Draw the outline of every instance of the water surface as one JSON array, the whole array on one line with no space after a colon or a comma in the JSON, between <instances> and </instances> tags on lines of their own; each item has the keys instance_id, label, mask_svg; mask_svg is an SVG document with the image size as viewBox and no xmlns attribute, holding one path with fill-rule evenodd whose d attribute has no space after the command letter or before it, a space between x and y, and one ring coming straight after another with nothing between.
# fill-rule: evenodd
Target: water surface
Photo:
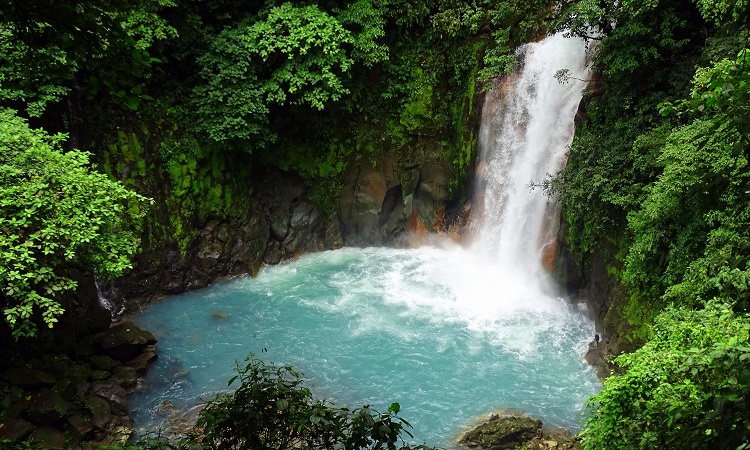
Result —
<instances>
[{"instance_id":1,"label":"water surface","mask_svg":"<svg viewBox=\"0 0 750 450\"><path fill-rule=\"evenodd\" d=\"M354 408L367 403L384 412L394 400L401 404L403 416L412 423L415 440L447 447L478 416L500 408L521 408L550 425L577 430L584 399L601 388L593 371L581 358L594 332L593 324L565 300L548 296L519 279L500 272L499 266L459 247L429 247L407 250L379 248L356 249L352 248L307 255L297 261L265 268L256 279L242 277L167 299L144 309L136 318L137 323L157 335L159 356L145 380L149 388L130 398L137 427L155 429L163 419L157 409L165 399L184 409L226 388L235 360L243 360L251 351L268 361L291 364L307 376L315 394Z\"/></svg>"}]
</instances>

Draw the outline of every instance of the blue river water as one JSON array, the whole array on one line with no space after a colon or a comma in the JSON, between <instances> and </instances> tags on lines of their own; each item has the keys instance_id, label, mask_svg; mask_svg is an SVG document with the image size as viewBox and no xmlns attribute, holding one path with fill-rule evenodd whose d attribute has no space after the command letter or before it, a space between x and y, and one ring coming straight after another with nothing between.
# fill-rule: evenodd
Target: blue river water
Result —
<instances>
[{"instance_id":1,"label":"blue river water","mask_svg":"<svg viewBox=\"0 0 750 450\"><path fill-rule=\"evenodd\" d=\"M545 295L518 278L500 272L500 267L457 246L445 248L435 246L415 249L351 248L306 255L296 261L263 269L257 278L239 277L201 290L167 298L144 309L134 320L157 336L159 356L146 377L144 388L129 398L133 416L140 430L152 430L165 425L162 404L166 399L179 409L187 409L225 389L236 361L242 361L251 352L268 361L290 364L303 373L315 394L337 404L357 407L368 404L383 412L395 400L401 404L401 415L413 425L414 440L448 448L478 417L503 408L521 409L549 425L578 430L585 399L602 388L593 370L581 359L595 330L580 308L562 299Z\"/></svg>"}]
</instances>

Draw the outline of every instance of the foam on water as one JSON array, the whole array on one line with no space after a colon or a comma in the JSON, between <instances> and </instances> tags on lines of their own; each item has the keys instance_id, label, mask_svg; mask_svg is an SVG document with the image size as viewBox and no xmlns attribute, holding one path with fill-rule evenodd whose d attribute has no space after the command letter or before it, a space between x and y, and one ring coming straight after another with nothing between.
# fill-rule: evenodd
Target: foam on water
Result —
<instances>
[{"instance_id":1,"label":"foam on water","mask_svg":"<svg viewBox=\"0 0 750 450\"><path fill-rule=\"evenodd\" d=\"M308 376L316 393L343 405L358 406L368 403L384 411L393 400L401 403L404 415L414 426L414 438L445 447L474 417L502 407L521 408L553 425L577 428L583 400L599 388L594 372L580 359L594 330L577 308L560 299L541 297L527 301L513 296L531 291L518 286L509 291L504 288L511 283L485 260L463 250L428 247L412 250L373 248L340 250L307 255L295 262L265 269L257 279L240 278L154 304L138 315L137 322L158 336L160 357L147 376L148 389L130 398L139 427L154 429L162 420L157 407L166 399L185 409L225 388L234 361L267 348L264 359L292 364Z\"/></svg>"}]
</instances>

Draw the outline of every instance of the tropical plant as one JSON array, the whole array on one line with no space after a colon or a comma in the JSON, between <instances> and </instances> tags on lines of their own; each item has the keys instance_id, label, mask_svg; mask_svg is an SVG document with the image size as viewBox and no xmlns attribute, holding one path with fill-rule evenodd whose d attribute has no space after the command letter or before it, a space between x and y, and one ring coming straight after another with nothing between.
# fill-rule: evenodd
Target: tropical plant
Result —
<instances>
[{"instance_id":1,"label":"tropical plant","mask_svg":"<svg viewBox=\"0 0 750 450\"><path fill-rule=\"evenodd\" d=\"M750 409L747 399L750 394L750 316L735 314L729 305L711 301L704 309L670 308L656 318L649 339L643 347L632 353L619 356L614 362L623 370L605 380L603 391L588 400L590 414L582 431L583 445L586 450L681 449L711 448L742 449L750 447L750 424L747 420Z\"/></svg>"},{"instance_id":2,"label":"tropical plant","mask_svg":"<svg viewBox=\"0 0 750 450\"><path fill-rule=\"evenodd\" d=\"M98 276L106 278L117 276L131 266L130 257L136 253L139 244L138 225L143 216L142 206L146 199L91 168L89 154L78 151L62 152L61 147L65 135L50 135L41 130L33 129L12 110L2 109L0 113L0 286L0 302L6 322L15 337L33 336L40 322L51 328L64 311L62 298L76 289L77 283L69 273L72 268L85 273L94 270Z\"/></svg>"},{"instance_id":3,"label":"tropical plant","mask_svg":"<svg viewBox=\"0 0 750 450\"><path fill-rule=\"evenodd\" d=\"M197 426L200 441L214 449L321 449L340 448L349 450L360 449L406 449L413 448L401 440L403 432L411 436L407 429L410 425L398 415L400 408L399 403L393 403L386 413L380 413L367 406L354 410L336 407L324 400L315 399L309 388L305 387L301 374L288 365L280 366L264 362L251 355L244 366L237 364L237 375L229 381L229 385L239 381L238 389L232 393L220 395L209 403L201 413Z\"/></svg>"},{"instance_id":4,"label":"tropical plant","mask_svg":"<svg viewBox=\"0 0 750 450\"><path fill-rule=\"evenodd\" d=\"M236 375L229 380L228 387L238 385L235 391L221 394L206 404L192 432L174 444L161 435L144 437L132 444L113 446L109 450L290 450L296 449L309 450L337 449L350 450L434 450L424 445L410 445L403 440L404 434L411 436L408 430L412 425L399 416L400 408L398 403L391 404L387 413L380 413L368 406L356 409L336 407L327 401L315 399L310 389L305 386L303 376L289 365L280 366L262 361L251 354L243 364L236 363Z\"/></svg>"}]
</instances>

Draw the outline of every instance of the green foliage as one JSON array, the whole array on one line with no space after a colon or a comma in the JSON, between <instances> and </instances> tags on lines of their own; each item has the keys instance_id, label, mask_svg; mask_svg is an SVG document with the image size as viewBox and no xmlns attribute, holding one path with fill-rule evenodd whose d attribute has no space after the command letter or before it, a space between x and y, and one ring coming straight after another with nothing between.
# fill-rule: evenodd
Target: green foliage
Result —
<instances>
[{"instance_id":1,"label":"green foliage","mask_svg":"<svg viewBox=\"0 0 750 450\"><path fill-rule=\"evenodd\" d=\"M141 205L146 199L110 180L104 175L91 171L88 154L79 151L61 152L60 145L65 135L51 136L40 130L33 130L11 110L1 110L0 119L0 278L3 288L1 296L4 316L15 337L33 336L39 319L51 328L63 312L61 297L76 288L76 283L67 273L67 269L95 270L99 276L106 278L117 276L130 266L130 258L138 249L137 225L143 216Z\"/></svg>"},{"instance_id":2,"label":"green foliage","mask_svg":"<svg viewBox=\"0 0 750 450\"><path fill-rule=\"evenodd\" d=\"M387 413L379 413L367 406L357 409L337 408L324 401L314 399L310 390L304 386L301 375L288 365L280 367L266 363L251 356L244 367L238 365L237 374L229 384L240 381L236 392L219 396L207 405L201 414L197 426L204 429L201 437L203 442L210 443L221 449L257 449L261 448L286 449L302 448L307 449L320 449L337 448L350 449L411 448L405 444L399 444L401 433L407 432L408 423L398 416L400 408L397 403L392 404Z\"/></svg>"},{"instance_id":3,"label":"green foliage","mask_svg":"<svg viewBox=\"0 0 750 450\"><path fill-rule=\"evenodd\" d=\"M500 74L508 74L515 68L518 62L518 58L510 51L510 30L507 28L496 30L493 36L494 44L486 53L484 57L484 66L479 75L482 79L487 81L492 80ZM493 83L488 83L486 87L490 87Z\"/></svg>"},{"instance_id":4,"label":"green foliage","mask_svg":"<svg viewBox=\"0 0 750 450\"><path fill-rule=\"evenodd\" d=\"M742 449L750 445L750 425L747 421L750 408L746 400L750 392L750 347L748 340L750 329L750 317L734 314L729 306L711 301L703 310L690 310L683 308L670 308L655 319L650 338L640 350L616 358L615 362L622 369L622 373L612 375L604 382L604 390L587 401L591 412L582 432L584 449L680 449L711 448Z\"/></svg>"},{"instance_id":5,"label":"green foliage","mask_svg":"<svg viewBox=\"0 0 750 450\"><path fill-rule=\"evenodd\" d=\"M600 39L595 65L600 74L597 92L586 104L586 121L578 127L567 168L549 187L561 191L569 224L569 244L583 256L607 241L617 244L622 268L615 273L630 291L623 315L638 335L668 303L698 307L715 296L746 309L750 304L745 285L748 246L747 173L749 114L747 51L736 52L748 33L727 16L717 22L702 2L696 2L702 17L693 5L667 0L640 2L590 2L586 0L565 4L558 23L573 27L571 33ZM706 68L695 70L702 58L728 54L738 55L735 59L703 60ZM597 24L602 35L592 37L588 24ZM708 41L699 31L715 26Z\"/></svg>"},{"instance_id":6,"label":"green foliage","mask_svg":"<svg viewBox=\"0 0 750 450\"><path fill-rule=\"evenodd\" d=\"M188 450L211 449L219 450L268 449L281 450L304 449L346 449L431 450L423 445L413 446L402 441L403 434L410 436L408 422L399 416L400 408L399 403L393 403L386 413L380 413L368 406L353 410L336 407L326 401L315 399L309 388L305 387L302 375L290 366L277 366L258 359L251 355L243 365L237 364L237 374L229 382L229 386L238 385L234 392L221 394L209 402L201 412L195 428L187 437L174 445L160 437L147 437L133 444L108 447L109 450Z\"/></svg>"},{"instance_id":7,"label":"green foliage","mask_svg":"<svg viewBox=\"0 0 750 450\"><path fill-rule=\"evenodd\" d=\"M50 2L43 0L30 0L22 2L3 2L0 7L0 102L21 102L31 116L40 116L48 104L60 101L72 88L81 89L84 96L90 99L103 93L110 102L129 110L136 110L142 101L149 98L144 92L144 77L148 76L155 59L145 50L146 44L138 45L123 26L123 16L131 17L130 31L140 39L145 37L147 26L144 20L136 18L137 14L129 15L130 4L121 0L66 2Z\"/></svg>"},{"instance_id":8,"label":"green foliage","mask_svg":"<svg viewBox=\"0 0 750 450\"><path fill-rule=\"evenodd\" d=\"M695 0L701 14L706 20L719 25L729 22L736 22L740 23L747 21L749 11L748 8L750 5L747 0Z\"/></svg>"},{"instance_id":9,"label":"green foliage","mask_svg":"<svg viewBox=\"0 0 750 450\"><path fill-rule=\"evenodd\" d=\"M746 46L747 31L731 12L733 2L698 2L694 5L666 0L643 2L596 2L585 0L565 3L558 23L572 27L571 33L601 40L595 62L600 78L585 101L586 120L578 125L567 168L546 187L561 192L569 224L569 244L582 258L612 242L622 265L611 272L627 287L627 297L616 312L630 328L618 338L646 344L638 350L614 360L622 370L606 380L604 390L588 402L592 412L582 432L586 449L748 448L750 436L746 398L750 389L749 317L738 313L750 308L750 236L749 179L748 66ZM590 35L592 23L603 34Z\"/></svg>"},{"instance_id":10,"label":"green foliage","mask_svg":"<svg viewBox=\"0 0 750 450\"><path fill-rule=\"evenodd\" d=\"M195 93L199 101L197 110L202 122L201 128L216 142L225 142L235 140L245 141L249 146L261 146L271 140L267 128L269 105L290 103L305 104L320 110L328 103L339 99L348 92L341 81L353 62L345 47L353 41L352 35L333 17L315 6L298 7L285 3L272 9L264 20L251 23L242 23L221 33L212 43L210 52L199 59L206 84L198 86Z\"/></svg>"},{"instance_id":11,"label":"green foliage","mask_svg":"<svg viewBox=\"0 0 750 450\"><path fill-rule=\"evenodd\" d=\"M178 33L174 26L170 25L159 13L165 8L176 7L177 3L173 0L143 0L136 5L133 9L127 11L124 15L122 22L122 26L129 36L133 38L135 42L134 48L141 50L147 50L152 47L157 41L161 41L177 37Z\"/></svg>"},{"instance_id":12,"label":"green foliage","mask_svg":"<svg viewBox=\"0 0 750 450\"><path fill-rule=\"evenodd\" d=\"M29 439L20 442L16 441L4 440L0 441L0 449L5 450L43 450L43 447L38 443Z\"/></svg>"},{"instance_id":13,"label":"green foliage","mask_svg":"<svg viewBox=\"0 0 750 450\"><path fill-rule=\"evenodd\" d=\"M385 28L386 24L383 9L384 5L379 2L374 3L368 0L357 0L347 5L345 9L336 11L336 19L348 30L352 31L352 41L353 49L351 55L354 60L363 64L367 67L388 60L389 48L381 42L386 34ZM352 30L360 30L358 32Z\"/></svg>"},{"instance_id":14,"label":"green foliage","mask_svg":"<svg viewBox=\"0 0 750 450\"><path fill-rule=\"evenodd\" d=\"M243 182L250 168L240 165L233 167L229 157L222 157L219 151L201 146L196 139L189 135L176 138L168 138L160 143L160 166L164 169L169 188L166 200L170 222L171 236L177 241L179 249L184 255L194 237L194 223L204 223L210 217L228 218L235 216L248 206L246 203L252 191ZM240 202L238 193L244 193L245 202Z\"/></svg>"},{"instance_id":15,"label":"green foliage","mask_svg":"<svg viewBox=\"0 0 750 450\"><path fill-rule=\"evenodd\" d=\"M38 117L42 115L48 103L57 102L70 92L70 88L65 85L75 67L75 62L67 60L65 52L56 48L39 49L35 56L37 60L36 64L53 69L48 72L40 71L33 71L26 67L28 56L31 49L23 43L19 44L13 34L12 29L5 25L0 24L0 101L5 102L13 101L26 103L26 109L29 116Z\"/></svg>"}]
</instances>

